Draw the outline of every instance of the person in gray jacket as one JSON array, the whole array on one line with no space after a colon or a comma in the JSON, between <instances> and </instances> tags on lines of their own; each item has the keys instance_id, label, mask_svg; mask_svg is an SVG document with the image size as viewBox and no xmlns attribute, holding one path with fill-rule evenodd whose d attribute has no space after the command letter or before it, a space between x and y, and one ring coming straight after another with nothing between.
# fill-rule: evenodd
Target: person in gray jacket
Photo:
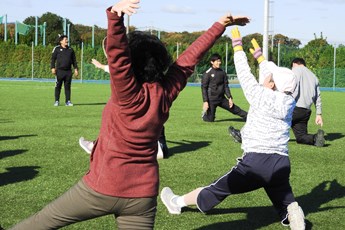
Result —
<instances>
[{"instance_id":1,"label":"person in gray jacket","mask_svg":"<svg viewBox=\"0 0 345 230\"><path fill-rule=\"evenodd\" d=\"M292 60L291 66L292 70L296 77L297 82L297 86L295 90L292 95L296 101L296 106L293 113L292 122L291 127L295 136L297 143L302 144L312 145L320 147L324 146L325 143L324 132L322 129L318 129L317 134L308 134L308 122L310 118L311 114L311 107L314 103L316 110L316 114L315 121L316 125L323 126L321 97L320 93L319 82L316 76L306 67L306 63L304 59L300 58L296 58ZM229 134L233 137L234 141L241 143L242 142L242 138L240 130L233 128L235 127L229 126Z\"/></svg>"},{"instance_id":2,"label":"person in gray jacket","mask_svg":"<svg viewBox=\"0 0 345 230\"><path fill-rule=\"evenodd\" d=\"M296 101L296 106L293 113L292 124L292 129L296 139L297 143L303 144L314 145L320 147L324 146L325 140L324 135L324 131L321 129L318 130L316 134L308 134L308 122L310 118L311 114L311 107L314 103L316 111L315 124L318 125L323 126L321 97L318 78L306 67L306 63L304 59L300 58L296 58L292 60L291 67L296 77L297 81L297 85L296 89L293 94Z\"/></svg>"}]
</instances>

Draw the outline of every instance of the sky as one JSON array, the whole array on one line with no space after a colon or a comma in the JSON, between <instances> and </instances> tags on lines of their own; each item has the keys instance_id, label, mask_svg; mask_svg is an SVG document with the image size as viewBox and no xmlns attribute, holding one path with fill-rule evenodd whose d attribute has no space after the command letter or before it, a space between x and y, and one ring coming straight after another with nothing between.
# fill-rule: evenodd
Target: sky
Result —
<instances>
[{"instance_id":1,"label":"sky","mask_svg":"<svg viewBox=\"0 0 345 230\"><path fill-rule=\"evenodd\" d=\"M244 15L251 18L251 23L244 27L240 28L242 36L254 33L264 33L264 0L217 0L213 1L199 0L175 0L171 1L153 0L141 0L140 7L137 13L130 18L130 25L134 26L142 30L150 28L171 32L179 32L186 31L190 32L206 30L223 15L230 11L232 15ZM326 38L329 44L337 45L341 44L345 45L345 31L344 27L345 11L345 0L270 0L271 7L270 8L271 17L270 24L270 33L277 34L282 34L288 37L300 40L303 46L313 39L322 37ZM104 0L60 0L56 1L48 0L0 0L0 16L7 14L8 22L12 22L17 21L21 22L28 17L33 16L42 16L45 12L50 12L62 17L68 19L74 24L81 24L90 26L95 25L103 28L107 28L107 21L105 11L106 8L116 3L118 1ZM230 33L229 28L225 33Z\"/></svg>"}]
</instances>

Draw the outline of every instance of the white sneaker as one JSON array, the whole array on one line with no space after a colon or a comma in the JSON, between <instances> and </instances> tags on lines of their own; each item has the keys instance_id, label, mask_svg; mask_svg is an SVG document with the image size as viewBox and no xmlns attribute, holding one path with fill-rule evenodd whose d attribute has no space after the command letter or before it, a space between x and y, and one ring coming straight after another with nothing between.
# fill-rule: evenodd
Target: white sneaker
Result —
<instances>
[{"instance_id":1,"label":"white sneaker","mask_svg":"<svg viewBox=\"0 0 345 230\"><path fill-rule=\"evenodd\" d=\"M203 118L206 114L207 116L207 110L205 111L206 110L202 110L201 114L201 118Z\"/></svg>"},{"instance_id":2,"label":"white sneaker","mask_svg":"<svg viewBox=\"0 0 345 230\"><path fill-rule=\"evenodd\" d=\"M55 101L54 106L59 106L59 101Z\"/></svg>"},{"instance_id":3,"label":"white sneaker","mask_svg":"<svg viewBox=\"0 0 345 230\"><path fill-rule=\"evenodd\" d=\"M158 146L157 159L163 159L164 157L164 156L163 152L162 147L159 141L158 142Z\"/></svg>"},{"instance_id":4,"label":"white sneaker","mask_svg":"<svg viewBox=\"0 0 345 230\"><path fill-rule=\"evenodd\" d=\"M168 210L170 214L181 214L181 207L179 207L176 203L175 205L172 201L173 198L177 197L169 187L164 187L161 192L160 197L163 203L166 207Z\"/></svg>"},{"instance_id":5,"label":"white sneaker","mask_svg":"<svg viewBox=\"0 0 345 230\"><path fill-rule=\"evenodd\" d=\"M305 228L305 223L304 218L305 220L304 214L302 209L298 204L297 202L294 202L287 206L289 224L291 230L304 230Z\"/></svg>"},{"instance_id":6,"label":"white sneaker","mask_svg":"<svg viewBox=\"0 0 345 230\"><path fill-rule=\"evenodd\" d=\"M79 141L79 145L84 149L86 153L91 154L92 150L94 145L92 141L88 141L83 138L85 137L80 137Z\"/></svg>"},{"instance_id":7,"label":"white sneaker","mask_svg":"<svg viewBox=\"0 0 345 230\"><path fill-rule=\"evenodd\" d=\"M65 105L68 106L73 106L73 102L72 104L71 101L67 101Z\"/></svg>"}]
</instances>

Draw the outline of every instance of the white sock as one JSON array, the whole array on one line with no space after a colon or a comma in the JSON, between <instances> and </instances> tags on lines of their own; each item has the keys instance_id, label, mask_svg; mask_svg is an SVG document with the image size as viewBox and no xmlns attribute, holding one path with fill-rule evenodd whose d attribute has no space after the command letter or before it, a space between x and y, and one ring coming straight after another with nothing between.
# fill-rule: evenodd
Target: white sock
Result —
<instances>
[{"instance_id":1,"label":"white sock","mask_svg":"<svg viewBox=\"0 0 345 230\"><path fill-rule=\"evenodd\" d=\"M184 200L184 196L178 196L172 199L172 201L173 203L182 208L183 207L187 206Z\"/></svg>"}]
</instances>

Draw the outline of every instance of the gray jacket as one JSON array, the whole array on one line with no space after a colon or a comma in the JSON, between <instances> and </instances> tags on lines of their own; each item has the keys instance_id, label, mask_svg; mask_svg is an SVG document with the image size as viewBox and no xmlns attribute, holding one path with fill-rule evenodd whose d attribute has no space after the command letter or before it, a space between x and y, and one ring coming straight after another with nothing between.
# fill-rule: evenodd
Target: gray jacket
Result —
<instances>
[{"instance_id":1,"label":"gray jacket","mask_svg":"<svg viewBox=\"0 0 345 230\"><path fill-rule=\"evenodd\" d=\"M321 98L320 93L319 82L317 78L309 69L302 65L301 66L297 66L292 68L292 70L296 76L297 84L296 90L294 91L293 96L295 98L296 102L296 107L304 108L309 109L311 108L312 104L315 104L316 112L317 116L322 114L322 109Z\"/></svg>"}]
</instances>

